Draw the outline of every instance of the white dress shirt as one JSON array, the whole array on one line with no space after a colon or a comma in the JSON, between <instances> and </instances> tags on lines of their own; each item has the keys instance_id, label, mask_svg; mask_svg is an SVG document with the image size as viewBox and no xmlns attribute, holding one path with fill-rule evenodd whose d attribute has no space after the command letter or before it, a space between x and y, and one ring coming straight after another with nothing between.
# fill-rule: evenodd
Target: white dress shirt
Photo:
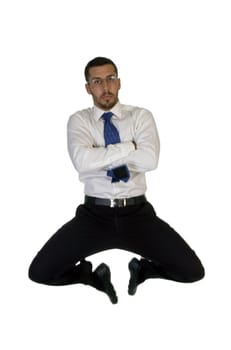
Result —
<instances>
[{"instance_id":1,"label":"white dress shirt","mask_svg":"<svg viewBox=\"0 0 231 350\"><path fill-rule=\"evenodd\" d=\"M110 110L113 114L111 121L119 131L121 143L105 146L104 135L104 122L101 117L105 111L102 110L95 106L75 113L69 119L67 127L68 139L68 150L74 166L78 172L80 181L84 183L84 191L86 195L95 197L112 199L119 198L128 198L145 194L146 190L146 185L145 172L153 170L157 167L160 147L158 134L155 122L151 113L147 109L120 104L119 102ZM121 181L112 183L111 178L107 176L107 170L123 164L128 166L130 173L130 178L128 182Z\"/></svg>"}]
</instances>

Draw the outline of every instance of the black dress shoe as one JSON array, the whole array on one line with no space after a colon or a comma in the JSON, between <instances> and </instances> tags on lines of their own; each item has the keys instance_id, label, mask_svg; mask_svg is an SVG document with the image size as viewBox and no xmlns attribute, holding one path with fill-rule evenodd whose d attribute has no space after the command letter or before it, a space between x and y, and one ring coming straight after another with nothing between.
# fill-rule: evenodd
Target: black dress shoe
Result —
<instances>
[{"instance_id":1,"label":"black dress shoe","mask_svg":"<svg viewBox=\"0 0 231 350\"><path fill-rule=\"evenodd\" d=\"M96 269L93 274L94 276L94 286L99 290L107 294L113 304L116 304L118 301L118 299L114 288L111 282L111 275L109 267L104 263L101 263Z\"/></svg>"},{"instance_id":2,"label":"black dress shoe","mask_svg":"<svg viewBox=\"0 0 231 350\"><path fill-rule=\"evenodd\" d=\"M136 293L137 287L140 282L140 277L141 265L139 260L135 258L134 258L130 261L129 265L130 277L128 288L128 293L129 295L133 295Z\"/></svg>"},{"instance_id":3,"label":"black dress shoe","mask_svg":"<svg viewBox=\"0 0 231 350\"><path fill-rule=\"evenodd\" d=\"M140 261L138 259L134 258L130 261L129 265L130 275L130 279L128 289L128 293L133 296L136 292L137 288L137 286L142 283L147 279L152 278L167 278L166 274L163 273L165 272L161 272L161 268L158 264L153 262L146 259L141 258Z\"/></svg>"}]
</instances>

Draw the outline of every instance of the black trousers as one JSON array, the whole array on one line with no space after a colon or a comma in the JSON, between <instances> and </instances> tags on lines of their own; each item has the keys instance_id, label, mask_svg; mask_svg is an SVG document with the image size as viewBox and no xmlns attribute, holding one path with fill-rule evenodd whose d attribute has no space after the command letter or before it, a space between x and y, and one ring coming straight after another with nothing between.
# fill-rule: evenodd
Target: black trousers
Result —
<instances>
[{"instance_id":1,"label":"black trousers","mask_svg":"<svg viewBox=\"0 0 231 350\"><path fill-rule=\"evenodd\" d=\"M156 264L162 273L163 277L172 280L182 282L194 282L204 277L204 269L199 259L195 253L176 231L158 217L150 203L147 202L139 205L130 206L123 208L114 208L84 204L77 208L75 217L58 230L48 241L38 253L32 262L29 269L29 277L35 282L53 285L60 285L83 282L77 272L75 272L76 264L88 256L96 253L102 251L115 248L126 250L140 255Z\"/></svg>"}]
</instances>

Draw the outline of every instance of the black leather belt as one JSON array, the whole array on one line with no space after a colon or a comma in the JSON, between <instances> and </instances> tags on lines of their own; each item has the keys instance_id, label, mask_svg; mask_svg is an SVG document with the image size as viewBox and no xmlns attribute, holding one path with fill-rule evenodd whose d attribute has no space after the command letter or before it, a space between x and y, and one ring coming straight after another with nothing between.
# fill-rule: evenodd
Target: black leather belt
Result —
<instances>
[{"instance_id":1,"label":"black leather belt","mask_svg":"<svg viewBox=\"0 0 231 350\"><path fill-rule=\"evenodd\" d=\"M124 207L128 206L141 204L147 201L147 200L144 194L140 196L128 198L108 199L93 197L89 196L85 196L85 204L98 205L112 207L110 208L119 207Z\"/></svg>"}]
</instances>

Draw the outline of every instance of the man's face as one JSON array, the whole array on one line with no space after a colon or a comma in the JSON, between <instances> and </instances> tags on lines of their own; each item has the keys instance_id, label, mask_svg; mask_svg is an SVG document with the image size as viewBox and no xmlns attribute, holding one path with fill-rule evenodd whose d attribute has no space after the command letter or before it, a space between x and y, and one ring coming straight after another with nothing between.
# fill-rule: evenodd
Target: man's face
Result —
<instances>
[{"instance_id":1,"label":"man's face","mask_svg":"<svg viewBox=\"0 0 231 350\"><path fill-rule=\"evenodd\" d=\"M91 94L95 105L100 108L104 110L108 110L112 108L118 101L118 92L120 88L120 79L117 78L116 73L114 67L110 63L105 65L96 67L89 68L89 79L86 85L86 89L89 94Z\"/></svg>"}]
</instances>

